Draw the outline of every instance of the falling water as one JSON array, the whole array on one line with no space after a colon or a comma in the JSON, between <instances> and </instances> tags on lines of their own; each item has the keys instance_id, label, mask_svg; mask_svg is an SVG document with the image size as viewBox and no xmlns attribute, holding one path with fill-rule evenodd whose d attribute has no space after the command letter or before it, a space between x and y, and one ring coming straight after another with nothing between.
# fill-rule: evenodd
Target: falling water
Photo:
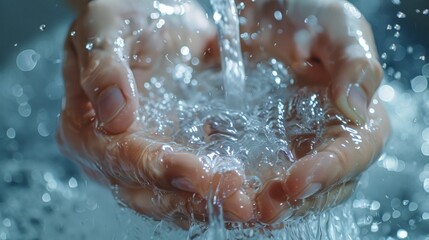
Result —
<instances>
[{"instance_id":1,"label":"falling water","mask_svg":"<svg viewBox=\"0 0 429 240\"><path fill-rule=\"evenodd\" d=\"M242 56L240 43L238 14L234 0L210 0L212 6L214 11L213 18L217 26L218 30L222 65L223 85L227 105L233 108L240 108L243 103L243 95L245 88L245 74Z\"/></svg>"}]
</instances>

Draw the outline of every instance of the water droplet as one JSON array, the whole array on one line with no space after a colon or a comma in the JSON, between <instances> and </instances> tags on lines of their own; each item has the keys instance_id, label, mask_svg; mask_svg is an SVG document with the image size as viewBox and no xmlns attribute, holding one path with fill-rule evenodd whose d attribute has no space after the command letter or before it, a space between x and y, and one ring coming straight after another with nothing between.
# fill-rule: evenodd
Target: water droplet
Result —
<instances>
[{"instance_id":1,"label":"water droplet","mask_svg":"<svg viewBox=\"0 0 429 240\"><path fill-rule=\"evenodd\" d=\"M395 96L395 91L391 86L387 85L384 85L379 88L378 94L381 100L385 102L389 102L393 100Z\"/></svg>"},{"instance_id":2,"label":"water droplet","mask_svg":"<svg viewBox=\"0 0 429 240\"><path fill-rule=\"evenodd\" d=\"M399 38L400 34L399 32L395 32L394 37Z\"/></svg>"},{"instance_id":3,"label":"water droplet","mask_svg":"<svg viewBox=\"0 0 429 240\"><path fill-rule=\"evenodd\" d=\"M34 69L37 64L38 60L40 59L40 55L37 53L32 49L28 49L21 52L17 55L16 62L18 68L22 71L30 71Z\"/></svg>"},{"instance_id":4,"label":"water droplet","mask_svg":"<svg viewBox=\"0 0 429 240\"><path fill-rule=\"evenodd\" d=\"M215 11L213 15L213 19L215 23L219 23L222 18L222 15L217 11Z\"/></svg>"},{"instance_id":5,"label":"water droplet","mask_svg":"<svg viewBox=\"0 0 429 240\"><path fill-rule=\"evenodd\" d=\"M71 177L68 182L69 187L72 188L76 188L78 187L78 183L76 179L73 177Z\"/></svg>"},{"instance_id":6,"label":"water droplet","mask_svg":"<svg viewBox=\"0 0 429 240\"><path fill-rule=\"evenodd\" d=\"M14 128L8 128L6 132L6 136L10 139L14 139L16 136L16 132Z\"/></svg>"},{"instance_id":7,"label":"water droplet","mask_svg":"<svg viewBox=\"0 0 429 240\"><path fill-rule=\"evenodd\" d=\"M42 201L46 203L51 201L51 197L49 193L44 193L42 196Z\"/></svg>"},{"instance_id":8,"label":"water droplet","mask_svg":"<svg viewBox=\"0 0 429 240\"><path fill-rule=\"evenodd\" d=\"M40 30L43 31L46 29L46 25L45 24L41 24L39 27Z\"/></svg>"},{"instance_id":9,"label":"water droplet","mask_svg":"<svg viewBox=\"0 0 429 240\"><path fill-rule=\"evenodd\" d=\"M394 29L398 31L402 28L401 27L399 24L395 24Z\"/></svg>"},{"instance_id":10,"label":"water droplet","mask_svg":"<svg viewBox=\"0 0 429 240\"><path fill-rule=\"evenodd\" d=\"M399 11L396 16L399 18L405 18L406 16L406 14L402 13L404 12Z\"/></svg>"},{"instance_id":11,"label":"water droplet","mask_svg":"<svg viewBox=\"0 0 429 240\"><path fill-rule=\"evenodd\" d=\"M282 12L281 12L277 10L277 11L274 12L274 17L277 21L281 21L283 18Z\"/></svg>"},{"instance_id":12,"label":"water droplet","mask_svg":"<svg viewBox=\"0 0 429 240\"><path fill-rule=\"evenodd\" d=\"M23 117L29 117L31 114L31 110L32 112L31 106L26 102L22 103L21 103L18 108L18 113Z\"/></svg>"},{"instance_id":13,"label":"water droplet","mask_svg":"<svg viewBox=\"0 0 429 240\"><path fill-rule=\"evenodd\" d=\"M49 136L49 131L47 126L46 123L42 122L43 123L39 123L37 129L38 132L40 136L45 137Z\"/></svg>"},{"instance_id":14,"label":"water droplet","mask_svg":"<svg viewBox=\"0 0 429 240\"><path fill-rule=\"evenodd\" d=\"M413 91L417 93L422 92L426 90L428 84L427 79L425 76L420 75L418 76L417 76L411 80L411 86L413 90Z\"/></svg>"},{"instance_id":15,"label":"water droplet","mask_svg":"<svg viewBox=\"0 0 429 240\"><path fill-rule=\"evenodd\" d=\"M181 47L180 51L183 56L185 56L189 55L190 51L190 49L186 46L182 46L184 47Z\"/></svg>"},{"instance_id":16,"label":"water droplet","mask_svg":"<svg viewBox=\"0 0 429 240\"><path fill-rule=\"evenodd\" d=\"M71 38L72 37L76 35L76 32L75 31L71 31L70 34Z\"/></svg>"},{"instance_id":17,"label":"water droplet","mask_svg":"<svg viewBox=\"0 0 429 240\"><path fill-rule=\"evenodd\" d=\"M425 9L425 11L424 9L422 13L425 15L428 15L429 13L429 9Z\"/></svg>"},{"instance_id":18,"label":"water droplet","mask_svg":"<svg viewBox=\"0 0 429 240\"><path fill-rule=\"evenodd\" d=\"M383 59L387 59L387 54L385 52L381 54L381 58Z\"/></svg>"},{"instance_id":19,"label":"water droplet","mask_svg":"<svg viewBox=\"0 0 429 240\"><path fill-rule=\"evenodd\" d=\"M130 20L129 19L125 19L124 22L127 26L128 25L130 24Z\"/></svg>"},{"instance_id":20,"label":"water droplet","mask_svg":"<svg viewBox=\"0 0 429 240\"><path fill-rule=\"evenodd\" d=\"M386 28L387 30L391 30L392 28L392 27L389 23Z\"/></svg>"},{"instance_id":21,"label":"water droplet","mask_svg":"<svg viewBox=\"0 0 429 240\"><path fill-rule=\"evenodd\" d=\"M397 237L400 239L404 239L408 237L408 233L407 231L403 229L399 229L397 232Z\"/></svg>"},{"instance_id":22,"label":"water droplet","mask_svg":"<svg viewBox=\"0 0 429 240\"><path fill-rule=\"evenodd\" d=\"M93 43L92 42L88 42L85 46L85 48L89 51L91 51L93 48Z\"/></svg>"},{"instance_id":23,"label":"water droplet","mask_svg":"<svg viewBox=\"0 0 429 240\"><path fill-rule=\"evenodd\" d=\"M12 223L11 225L11 220L9 218L5 218L5 220L4 218L2 222L5 227L11 227Z\"/></svg>"}]
</instances>

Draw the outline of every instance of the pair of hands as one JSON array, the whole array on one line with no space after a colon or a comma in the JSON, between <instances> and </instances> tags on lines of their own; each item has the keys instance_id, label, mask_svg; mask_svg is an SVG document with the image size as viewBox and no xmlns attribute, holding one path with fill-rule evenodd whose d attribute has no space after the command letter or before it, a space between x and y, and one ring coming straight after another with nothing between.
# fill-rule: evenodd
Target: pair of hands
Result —
<instances>
[{"instance_id":1,"label":"pair of hands","mask_svg":"<svg viewBox=\"0 0 429 240\"><path fill-rule=\"evenodd\" d=\"M72 26L65 45L64 77L66 95L57 135L59 144L63 152L78 163L86 173L102 183L116 185L119 199L128 206L145 215L158 219L168 219L185 228L191 218L207 220L207 211L205 199L213 186L217 187L217 195L221 197L225 220L246 222L255 220L270 224L288 217L302 215L309 211L317 211L338 204L352 193L358 175L367 168L383 147L389 130L387 117L382 106L372 98L382 78L382 73L369 26L362 15L350 4L343 1L289 0L284 7L277 1L244 1L246 7L241 13L248 21L240 27L242 32L259 33L255 39L244 41L242 48L254 58L275 57L290 66L299 84L329 87L332 99L340 111L358 124L328 126L325 136L328 143L320 146L316 154L302 156L283 177L277 177L266 183L257 195L251 197L240 189L244 181L243 177L234 172L212 175L195 155L182 151L180 147L168 145L169 140L143 133L136 118L136 112L139 107L138 95L145 91L143 85L154 75L163 74L166 68L177 63L166 57L179 55L182 46L188 46L192 55L200 59L199 68L206 69L218 61L216 29L196 2L188 1L177 10L184 10L185 14L162 14L151 1L135 0L94 0L87 5ZM273 15L277 11L284 12L285 6L289 11L276 20Z\"/></svg>"}]
</instances>

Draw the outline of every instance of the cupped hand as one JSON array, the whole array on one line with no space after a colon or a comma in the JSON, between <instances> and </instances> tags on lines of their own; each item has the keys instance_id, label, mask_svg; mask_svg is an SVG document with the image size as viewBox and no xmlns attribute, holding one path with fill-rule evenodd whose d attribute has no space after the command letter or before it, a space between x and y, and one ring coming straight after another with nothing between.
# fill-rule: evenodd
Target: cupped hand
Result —
<instances>
[{"instance_id":1,"label":"cupped hand","mask_svg":"<svg viewBox=\"0 0 429 240\"><path fill-rule=\"evenodd\" d=\"M359 124L365 123L367 116L367 110L372 98L382 79L383 71L379 62L371 28L362 14L351 3L341 0L270 0L266 1L247 2L243 15L247 18L247 23L243 25L243 31L250 34L255 33L248 41L244 41L245 48L256 54L261 52L281 60L290 66L300 85L316 84L330 87L332 98L338 108L345 116Z\"/></svg>"},{"instance_id":2,"label":"cupped hand","mask_svg":"<svg viewBox=\"0 0 429 240\"><path fill-rule=\"evenodd\" d=\"M126 205L145 215L158 219L168 218L183 227L191 217L202 221L207 216L205 201L214 187L222 200L225 219L232 221L248 221L251 217L253 208L249 197L240 190L244 178L235 172L213 173L198 158L181 147L171 143L168 137L152 134L150 130L142 131L141 123L136 121L139 104L138 94L144 91L143 84L156 74L162 74L166 68L174 64L182 46L188 46L191 54L202 59L209 54L206 50L209 41L215 39L215 30L199 7L192 0L179 6L165 4L157 5L151 1L139 0L96 0L90 2L71 27L65 46L65 59L63 68L65 85L65 98L57 135L58 142L63 152L78 163L90 176L107 185L114 185L120 201Z\"/></svg>"},{"instance_id":3,"label":"cupped hand","mask_svg":"<svg viewBox=\"0 0 429 240\"><path fill-rule=\"evenodd\" d=\"M269 224L280 222L291 217L302 216L309 212L319 211L338 204L350 196L361 173L368 168L382 150L389 134L389 121L382 104L373 96L382 79L382 73L370 27L361 13L351 3L339 0L283 0L254 1L245 1L246 8L241 12L245 20L241 30L251 37L244 41L243 48L254 58L276 57L288 65L293 73L298 86L313 86L328 89L337 111L352 121L339 121L329 123L323 136L323 143L316 147L315 151L304 151L292 142L293 150L301 153L298 160L281 176L276 177L267 182L256 198L257 214L260 221Z\"/></svg>"}]
</instances>

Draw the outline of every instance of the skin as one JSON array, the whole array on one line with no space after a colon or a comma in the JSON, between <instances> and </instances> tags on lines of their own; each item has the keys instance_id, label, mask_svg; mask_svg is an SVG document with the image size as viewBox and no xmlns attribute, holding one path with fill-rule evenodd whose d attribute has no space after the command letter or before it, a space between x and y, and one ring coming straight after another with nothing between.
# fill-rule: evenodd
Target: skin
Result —
<instances>
[{"instance_id":1,"label":"skin","mask_svg":"<svg viewBox=\"0 0 429 240\"><path fill-rule=\"evenodd\" d=\"M242 32L259 32L259 38L243 42L243 49L255 60L269 56L277 58L290 66L299 84L328 88L339 111L353 121L346 123L334 123L328 127L325 136L326 142L317 148L317 154L303 155L290 169L274 176L265 176L269 180L258 194L251 197L241 189L244 179L236 172L214 174L194 155L183 150L180 146L169 144L169 139L140 131L144 126L136 120L136 111L139 107L138 92L144 92L142 84L155 75L159 76L180 59L173 59L184 45L188 46L193 56L199 57L201 61L199 68L204 69L219 63L215 27L206 19L202 10L196 3L191 1L186 4L186 11L194 14L164 16L165 25L153 32L158 20L149 21L148 16L154 11L152 5L143 0L96 0L84 6L77 4L81 12L71 27L65 45L64 77L66 94L57 135L58 142L64 154L78 163L86 173L103 184L116 186L116 193L121 202L142 214L157 219L167 218L178 225L187 228L190 219L207 220L207 213L205 200L212 190L222 203L225 219L234 222L259 221L270 225L289 217L304 215L311 211L319 211L339 203L351 194L360 173L366 169L377 156L383 147L389 132L389 124L383 106L371 98L381 81L382 71L378 62L370 28L364 18L342 1L289 1L286 5L289 11L280 22L273 18L274 11L283 7L276 1L245 2L246 8L240 13L248 19L248 23L240 27ZM326 31L319 32L304 23L304 19L312 15L317 16L319 25ZM300 33L311 36L304 47L294 36L301 30L308 31ZM362 32L359 36L350 36L346 30L350 26ZM361 103L351 105L350 94ZM359 94L351 94L351 86L359 89ZM340 20L333 23L328 19L333 15ZM92 42L92 51L86 50L87 42ZM270 25L275 30L282 29L282 33L268 29ZM140 60L134 60L133 55L137 55ZM172 59L165 59L167 53ZM261 55L261 47L266 55ZM352 17L347 11L355 13ZM150 58L150 62L141 60Z\"/></svg>"}]
</instances>

